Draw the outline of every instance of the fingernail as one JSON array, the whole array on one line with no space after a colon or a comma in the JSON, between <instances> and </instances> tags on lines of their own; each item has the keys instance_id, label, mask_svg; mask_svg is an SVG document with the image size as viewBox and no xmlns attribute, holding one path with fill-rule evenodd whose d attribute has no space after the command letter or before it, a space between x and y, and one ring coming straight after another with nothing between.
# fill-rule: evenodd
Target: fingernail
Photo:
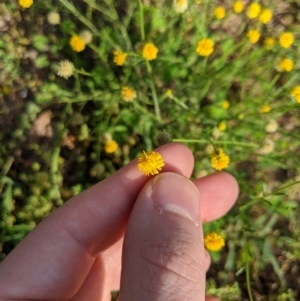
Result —
<instances>
[{"instance_id":1,"label":"fingernail","mask_svg":"<svg viewBox=\"0 0 300 301\"><path fill-rule=\"evenodd\" d=\"M200 198L198 190L194 184L188 179L180 175L173 173L162 173L154 178L152 185L152 198L154 205L159 211L162 215L165 211L166 212L172 213L183 217L193 221L197 224L199 223L200 207L199 200Z\"/></svg>"}]
</instances>

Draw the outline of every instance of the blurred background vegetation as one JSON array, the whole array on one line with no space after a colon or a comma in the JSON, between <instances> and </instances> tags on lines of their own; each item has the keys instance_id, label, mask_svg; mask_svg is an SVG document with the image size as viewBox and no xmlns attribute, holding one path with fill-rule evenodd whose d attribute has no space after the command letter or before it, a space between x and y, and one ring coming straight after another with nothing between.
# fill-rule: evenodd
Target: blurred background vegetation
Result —
<instances>
[{"instance_id":1,"label":"blurred background vegetation","mask_svg":"<svg viewBox=\"0 0 300 301\"><path fill-rule=\"evenodd\" d=\"M214 171L210 160L214 147L221 147L231 159L227 170L236 177L240 186L240 196L234 209L221 220L205 225L204 232L215 231L221 233L227 243L222 252L212 253L212 265L208 275L208 293L217 295L223 300L300 300L300 223L298 218L300 194L299 158L300 152L300 80L299 76L300 32L300 0L249 1L169 0L164 1L146 0L125 1L115 0L56 0L48 1L36 0L4 1L0 4L0 155L0 191L1 195L0 248L2 259L49 213L70 198L121 168L144 150L152 150L166 139L186 143L193 151L195 158L194 178L204 176ZM212 40L215 48L208 56L200 56L196 51L198 42L204 39ZM149 61L143 54L144 43L153 43L158 50L156 57ZM127 55L122 63L117 63L116 50ZM283 33L288 33L293 41L281 39ZM69 44L74 35L83 41ZM256 13L253 2L260 7Z\"/></svg>"}]
</instances>

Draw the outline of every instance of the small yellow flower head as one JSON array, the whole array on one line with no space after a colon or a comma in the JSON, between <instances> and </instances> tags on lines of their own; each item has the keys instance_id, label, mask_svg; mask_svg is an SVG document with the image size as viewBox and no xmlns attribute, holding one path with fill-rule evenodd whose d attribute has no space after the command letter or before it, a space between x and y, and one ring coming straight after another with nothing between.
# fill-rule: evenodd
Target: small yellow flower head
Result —
<instances>
[{"instance_id":1,"label":"small yellow flower head","mask_svg":"<svg viewBox=\"0 0 300 301\"><path fill-rule=\"evenodd\" d=\"M121 94L121 98L126 102L132 102L137 96L136 91L132 88L127 86L123 86L125 87L122 87Z\"/></svg>"},{"instance_id":2,"label":"small yellow flower head","mask_svg":"<svg viewBox=\"0 0 300 301\"><path fill-rule=\"evenodd\" d=\"M241 1L235 1L233 7L234 12L237 13L241 13L244 9L244 3Z\"/></svg>"},{"instance_id":3,"label":"small yellow flower head","mask_svg":"<svg viewBox=\"0 0 300 301\"><path fill-rule=\"evenodd\" d=\"M23 8L30 8L33 4L34 1L32 0L18 0L19 5Z\"/></svg>"},{"instance_id":4,"label":"small yellow flower head","mask_svg":"<svg viewBox=\"0 0 300 301\"><path fill-rule=\"evenodd\" d=\"M218 126L218 130L222 132L226 130L227 126L225 121L221 121L223 122L220 122Z\"/></svg>"},{"instance_id":5,"label":"small yellow flower head","mask_svg":"<svg viewBox=\"0 0 300 301\"><path fill-rule=\"evenodd\" d=\"M225 152L221 149L220 149L215 153L211 159L211 164L214 169L219 170L219 171L224 169L228 167L230 161L229 156L225 154Z\"/></svg>"},{"instance_id":6,"label":"small yellow flower head","mask_svg":"<svg viewBox=\"0 0 300 301\"><path fill-rule=\"evenodd\" d=\"M260 109L261 112L264 113L269 113L271 111L271 107L268 105L263 105Z\"/></svg>"},{"instance_id":7,"label":"small yellow flower head","mask_svg":"<svg viewBox=\"0 0 300 301\"><path fill-rule=\"evenodd\" d=\"M153 151L146 152L144 151L138 158L138 168L143 174L147 176L151 175L155 175L159 173L162 168L165 164L163 159L161 155L157 152Z\"/></svg>"},{"instance_id":8,"label":"small yellow flower head","mask_svg":"<svg viewBox=\"0 0 300 301\"><path fill-rule=\"evenodd\" d=\"M287 48L291 47L294 42L294 37L293 33L289 32L285 32L281 34L279 40L279 44L280 42L281 47L286 48Z\"/></svg>"},{"instance_id":9,"label":"small yellow flower head","mask_svg":"<svg viewBox=\"0 0 300 301\"><path fill-rule=\"evenodd\" d=\"M291 92L291 96L294 97L297 103L300 103L300 86L298 85L299 86L295 86Z\"/></svg>"},{"instance_id":10,"label":"small yellow flower head","mask_svg":"<svg viewBox=\"0 0 300 301\"><path fill-rule=\"evenodd\" d=\"M93 37L92 33L88 30L84 30L80 32L79 37L87 44L91 43L93 38Z\"/></svg>"},{"instance_id":11,"label":"small yellow flower head","mask_svg":"<svg viewBox=\"0 0 300 301\"><path fill-rule=\"evenodd\" d=\"M80 52L84 50L86 46L86 44L85 42L80 36L76 35L71 37L69 42L70 46L71 47L73 51L78 52Z\"/></svg>"},{"instance_id":12,"label":"small yellow flower head","mask_svg":"<svg viewBox=\"0 0 300 301\"><path fill-rule=\"evenodd\" d=\"M197 46L196 51L199 55L200 56L209 56L214 50L214 43L211 39L207 38L205 39L203 39L199 40Z\"/></svg>"},{"instance_id":13,"label":"small yellow flower head","mask_svg":"<svg viewBox=\"0 0 300 301\"><path fill-rule=\"evenodd\" d=\"M214 232L212 232L205 235L204 242L206 249L210 251L219 251L225 246L225 242L221 235L218 234Z\"/></svg>"},{"instance_id":14,"label":"small yellow flower head","mask_svg":"<svg viewBox=\"0 0 300 301\"><path fill-rule=\"evenodd\" d=\"M247 15L250 19L254 19L258 17L261 11L261 7L259 3L254 3L250 4L250 5L247 10Z\"/></svg>"},{"instance_id":15,"label":"small yellow flower head","mask_svg":"<svg viewBox=\"0 0 300 301\"><path fill-rule=\"evenodd\" d=\"M271 37L268 37L264 39L264 45L267 50L271 50L274 46L275 42L275 39Z\"/></svg>"},{"instance_id":16,"label":"small yellow flower head","mask_svg":"<svg viewBox=\"0 0 300 301\"><path fill-rule=\"evenodd\" d=\"M226 101L223 101L222 106L224 109L228 109L230 106L230 102L228 100L224 100Z\"/></svg>"},{"instance_id":17,"label":"small yellow flower head","mask_svg":"<svg viewBox=\"0 0 300 301\"><path fill-rule=\"evenodd\" d=\"M47 16L47 20L49 24L54 25L58 25L60 22L61 21L60 14L56 12L50 12Z\"/></svg>"},{"instance_id":18,"label":"small yellow flower head","mask_svg":"<svg viewBox=\"0 0 300 301\"><path fill-rule=\"evenodd\" d=\"M142 51L142 55L145 59L149 61L154 60L157 58L158 48L152 43L146 43L143 48Z\"/></svg>"},{"instance_id":19,"label":"small yellow flower head","mask_svg":"<svg viewBox=\"0 0 300 301\"><path fill-rule=\"evenodd\" d=\"M62 77L66 79L67 79L73 75L75 68L73 63L67 60L63 60L65 61L61 61L59 64L57 75Z\"/></svg>"},{"instance_id":20,"label":"small yellow flower head","mask_svg":"<svg viewBox=\"0 0 300 301\"><path fill-rule=\"evenodd\" d=\"M104 147L106 153L111 154L109 153L113 153L118 149L118 145L116 141L114 140L108 140L110 141L106 141Z\"/></svg>"},{"instance_id":21,"label":"small yellow flower head","mask_svg":"<svg viewBox=\"0 0 300 301\"><path fill-rule=\"evenodd\" d=\"M247 34L248 39L249 37L250 43L254 44L257 43L260 37L260 32L257 30L249 30Z\"/></svg>"},{"instance_id":22,"label":"small yellow flower head","mask_svg":"<svg viewBox=\"0 0 300 301\"><path fill-rule=\"evenodd\" d=\"M167 89L165 93L165 96L171 98L173 97L173 94L171 89Z\"/></svg>"},{"instance_id":23,"label":"small yellow flower head","mask_svg":"<svg viewBox=\"0 0 300 301\"><path fill-rule=\"evenodd\" d=\"M221 19L225 18L226 14L226 12L224 8L225 7L219 6L217 6L214 10L214 14L217 19Z\"/></svg>"},{"instance_id":24,"label":"small yellow flower head","mask_svg":"<svg viewBox=\"0 0 300 301\"><path fill-rule=\"evenodd\" d=\"M272 18L273 14L271 10L269 9L263 9L259 16L259 21L264 24L266 24L270 22Z\"/></svg>"},{"instance_id":25,"label":"small yellow flower head","mask_svg":"<svg viewBox=\"0 0 300 301\"><path fill-rule=\"evenodd\" d=\"M284 72L288 72L292 71L294 67L294 63L291 59L287 58L283 58L280 62L279 64L280 70Z\"/></svg>"},{"instance_id":26,"label":"small yellow flower head","mask_svg":"<svg viewBox=\"0 0 300 301\"><path fill-rule=\"evenodd\" d=\"M115 50L114 52L114 56L113 60L116 65L119 66L123 66L126 60L127 54L126 52L123 52L119 50Z\"/></svg>"},{"instance_id":27,"label":"small yellow flower head","mask_svg":"<svg viewBox=\"0 0 300 301\"><path fill-rule=\"evenodd\" d=\"M174 0L174 5L173 3L174 10L178 13L183 13L187 10L188 6L188 0Z\"/></svg>"}]
</instances>

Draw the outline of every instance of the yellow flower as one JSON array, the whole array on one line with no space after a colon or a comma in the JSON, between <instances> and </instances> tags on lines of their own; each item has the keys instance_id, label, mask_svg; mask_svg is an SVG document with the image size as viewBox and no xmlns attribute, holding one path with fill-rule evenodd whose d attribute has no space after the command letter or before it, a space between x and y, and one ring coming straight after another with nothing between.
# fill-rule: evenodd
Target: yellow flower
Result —
<instances>
[{"instance_id":1,"label":"yellow flower","mask_svg":"<svg viewBox=\"0 0 300 301\"><path fill-rule=\"evenodd\" d=\"M291 96L294 97L297 103L300 103L300 86L295 86L291 92Z\"/></svg>"},{"instance_id":2,"label":"yellow flower","mask_svg":"<svg viewBox=\"0 0 300 301\"><path fill-rule=\"evenodd\" d=\"M173 94L171 89L167 89L165 93L165 96L171 98L173 97Z\"/></svg>"},{"instance_id":3,"label":"yellow flower","mask_svg":"<svg viewBox=\"0 0 300 301\"><path fill-rule=\"evenodd\" d=\"M18 0L19 5L23 8L30 8L33 4L33 0Z\"/></svg>"},{"instance_id":4,"label":"yellow flower","mask_svg":"<svg viewBox=\"0 0 300 301\"><path fill-rule=\"evenodd\" d=\"M203 39L199 40L197 45L196 52L201 56L209 56L214 50L214 43L211 39L207 38L205 39Z\"/></svg>"},{"instance_id":5,"label":"yellow flower","mask_svg":"<svg viewBox=\"0 0 300 301\"><path fill-rule=\"evenodd\" d=\"M80 52L84 50L86 46L86 44L85 42L80 36L76 35L71 37L69 42L70 46L71 47L73 51L78 52Z\"/></svg>"},{"instance_id":6,"label":"yellow flower","mask_svg":"<svg viewBox=\"0 0 300 301\"><path fill-rule=\"evenodd\" d=\"M259 16L259 21L264 24L265 24L269 23L272 18L273 14L271 10L269 9L263 9Z\"/></svg>"},{"instance_id":7,"label":"yellow flower","mask_svg":"<svg viewBox=\"0 0 300 301\"><path fill-rule=\"evenodd\" d=\"M66 60L59 62L59 66L57 74L58 75L66 79L67 79L73 75L75 68L73 63L67 60Z\"/></svg>"},{"instance_id":8,"label":"yellow flower","mask_svg":"<svg viewBox=\"0 0 300 301\"><path fill-rule=\"evenodd\" d=\"M214 10L214 14L217 19L222 19L226 16L226 12L224 8L221 6L217 6Z\"/></svg>"},{"instance_id":9,"label":"yellow flower","mask_svg":"<svg viewBox=\"0 0 300 301\"><path fill-rule=\"evenodd\" d=\"M247 15L250 19L254 19L258 17L261 11L261 7L259 3L251 3L247 10Z\"/></svg>"},{"instance_id":10,"label":"yellow flower","mask_svg":"<svg viewBox=\"0 0 300 301\"><path fill-rule=\"evenodd\" d=\"M143 151L143 155L142 153L138 158L138 169L146 176L158 174L159 172L165 164L163 159L161 155L158 152L152 151L147 152Z\"/></svg>"},{"instance_id":11,"label":"yellow flower","mask_svg":"<svg viewBox=\"0 0 300 301\"><path fill-rule=\"evenodd\" d=\"M219 251L225 246L225 242L221 235L218 234L214 232L212 232L205 235L204 242L206 249L210 251Z\"/></svg>"},{"instance_id":12,"label":"yellow flower","mask_svg":"<svg viewBox=\"0 0 300 301\"><path fill-rule=\"evenodd\" d=\"M115 50L114 52L114 56L113 60L116 65L119 66L123 66L125 62L127 55L127 53L125 52L123 52L119 50Z\"/></svg>"},{"instance_id":13,"label":"yellow flower","mask_svg":"<svg viewBox=\"0 0 300 301\"><path fill-rule=\"evenodd\" d=\"M118 145L116 141L114 140L108 140L110 141L106 141L104 147L106 153L113 153L118 149Z\"/></svg>"},{"instance_id":14,"label":"yellow flower","mask_svg":"<svg viewBox=\"0 0 300 301\"><path fill-rule=\"evenodd\" d=\"M224 100L222 104L222 106L224 109L228 109L230 106L230 102L228 100Z\"/></svg>"},{"instance_id":15,"label":"yellow flower","mask_svg":"<svg viewBox=\"0 0 300 301\"><path fill-rule=\"evenodd\" d=\"M60 23L61 17L60 19L60 14L56 12L50 12L47 16L48 23L52 25L57 25Z\"/></svg>"},{"instance_id":16,"label":"yellow flower","mask_svg":"<svg viewBox=\"0 0 300 301\"><path fill-rule=\"evenodd\" d=\"M211 159L211 164L213 168L217 170L221 170L227 168L229 164L230 160L228 155L226 155L224 151L221 149L220 149L215 153Z\"/></svg>"},{"instance_id":17,"label":"yellow flower","mask_svg":"<svg viewBox=\"0 0 300 301\"><path fill-rule=\"evenodd\" d=\"M275 43L275 39L271 37L268 37L264 39L264 44L267 50L271 50L273 47Z\"/></svg>"},{"instance_id":18,"label":"yellow flower","mask_svg":"<svg viewBox=\"0 0 300 301\"><path fill-rule=\"evenodd\" d=\"M121 94L121 98L126 102L132 102L137 96L136 91L132 88L127 86L123 86L125 87L122 87Z\"/></svg>"},{"instance_id":19,"label":"yellow flower","mask_svg":"<svg viewBox=\"0 0 300 301\"><path fill-rule=\"evenodd\" d=\"M289 32L285 32L281 34L279 40L279 44L280 42L281 47L285 48L289 48L294 42L294 37L293 33Z\"/></svg>"},{"instance_id":20,"label":"yellow flower","mask_svg":"<svg viewBox=\"0 0 300 301\"><path fill-rule=\"evenodd\" d=\"M294 66L294 62L290 59L288 58L284 58L280 61L279 66L282 72L283 71L288 72L292 71Z\"/></svg>"},{"instance_id":21,"label":"yellow flower","mask_svg":"<svg viewBox=\"0 0 300 301\"><path fill-rule=\"evenodd\" d=\"M174 8L177 13L183 13L187 10L188 6L188 1L186 0L174 0L174 5L173 3Z\"/></svg>"},{"instance_id":22,"label":"yellow flower","mask_svg":"<svg viewBox=\"0 0 300 301\"><path fill-rule=\"evenodd\" d=\"M223 132L224 131L226 130L227 126L225 121L223 121L219 123L218 127L219 131Z\"/></svg>"},{"instance_id":23,"label":"yellow flower","mask_svg":"<svg viewBox=\"0 0 300 301\"><path fill-rule=\"evenodd\" d=\"M233 7L234 12L237 13L241 13L244 9L244 3L241 1L235 1Z\"/></svg>"},{"instance_id":24,"label":"yellow flower","mask_svg":"<svg viewBox=\"0 0 300 301\"><path fill-rule=\"evenodd\" d=\"M158 48L152 43L146 43L143 48L142 51L142 55L145 59L149 61L153 60L157 58Z\"/></svg>"},{"instance_id":25,"label":"yellow flower","mask_svg":"<svg viewBox=\"0 0 300 301\"><path fill-rule=\"evenodd\" d=\"M263 105L260 109L261 112L263 113L267 113L271 111L271 107L268 105Z\"/></svg>"},{"instance_id":26,"label":"yellow flower","mask_svg":"<svg viewBox=\"0 0 300 301\"><path fill-rule=\"evenodd\" d=\"M249 30L247 34L248 39L249 37L250 43L254 44L257 43L260 37L260 32L257 30Z\"/></svg>"}]
</instances>

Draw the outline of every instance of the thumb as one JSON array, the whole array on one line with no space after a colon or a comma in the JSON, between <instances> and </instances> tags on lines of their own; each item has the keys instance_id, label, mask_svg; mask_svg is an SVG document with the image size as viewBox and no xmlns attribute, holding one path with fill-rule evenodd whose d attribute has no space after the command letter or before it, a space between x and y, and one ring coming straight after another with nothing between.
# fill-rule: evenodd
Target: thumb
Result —
<instances>
[{"instance_id":1,"label":"thumb","mask_svg":"<svg viewBox=\"0 0 300 301\"><path fill-rule=\"evenodd\" d=\"M150 180L144 187L138 197L131 214L126 231L123 249L120 301L130 300L157 301L181 300L200 301L204 300L205 288L205 260L202 228L200 218L199 191L191 181L175 173L163 173Z\"/></svg>"}]
</instances>

